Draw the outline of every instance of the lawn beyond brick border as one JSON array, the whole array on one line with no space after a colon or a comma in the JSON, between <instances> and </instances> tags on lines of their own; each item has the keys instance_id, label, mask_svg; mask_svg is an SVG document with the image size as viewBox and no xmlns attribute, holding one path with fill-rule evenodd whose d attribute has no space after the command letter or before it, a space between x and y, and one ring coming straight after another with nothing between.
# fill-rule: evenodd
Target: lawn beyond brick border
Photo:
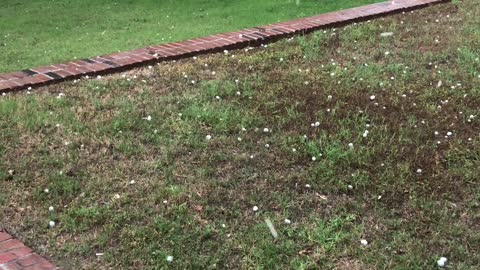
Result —
<instances>
[{"instance_id":1,"label":"lawn beyond brick border","mask_svg":"<svg viewBox=\"0 0 480 270\"><path fill-rule=\"evenodd\" d=\"M48 65L16 72L0 74L0 94L58 82L69 79L73 79L88 75L96 75L116 72L134 67L163 61L179 59L207 53L218 52L224 50L235 49L267 43L296 34L307 33L325 27L329 27L368 19L375 17L412 9L421 8L433 4L448 2L451 0L394 0L319 15L315 16L236 31L155 46L151 46L139 49L124 52L116 53L58 64Z\"/></svg>"},{"instance_id":2,"label":"lawn beyond brick border","mask_svg":"<svg viewBox=\"0 0 480 270\"><path fill-rule=\"evenodd\" d=\"M369 19L374 17L402 11L424 7L433 4L448 2L450 0L394 0L319 15L301 19L267 25L262 27L257 27L178 42L164 44L157 46L151 46L135 50L111 54L59 64L49 65L10 73L0 74L0 94L58 82L69 79L73 79L88 75L89 76L116 72L138 66L164 61L184 58L196 55L263 44L296 34L310 32L325 27Z\"/></svg>"}]
</instances>

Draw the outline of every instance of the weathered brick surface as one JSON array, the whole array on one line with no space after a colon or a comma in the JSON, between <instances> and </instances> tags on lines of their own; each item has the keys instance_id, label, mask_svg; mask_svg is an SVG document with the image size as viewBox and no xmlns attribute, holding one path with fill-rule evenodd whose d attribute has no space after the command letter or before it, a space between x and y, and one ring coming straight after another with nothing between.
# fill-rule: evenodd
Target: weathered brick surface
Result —
<instances>
[{"instance_id":1,"label":"weathered brick surface","mask_svg":"<svg viewBox=\"0 0 480 270\"><path fill-rule=\"evenodd\" d=\"M58 270L58 268L44 258L34 252L20 241L15 239L5 232L0 232L0 270Z\"/></svg>"},{"instance_id":2,"label":"weathered brick surface","mask_svg":"<svg viewBox=\"0 0 480 270\"><path fill-rule=\"evenodd\" d=\"M388 1L315 16L246 29L183 41L147 47L125 52L114 53L102 56L68 62L63 64L55 64L12 73L0 74L0 94L55 82L87 75L94 75L104 73L109 73L131 67L169 60L189 57L195 55L221 51L227 49L240 48L270 42L299 33L304 33L326 27L348 23L354 21L365 20L375 16L380 16L394 12L417 8L432 4L447 2L451 0L388 0Z\"/></svg>"}]
</instances>

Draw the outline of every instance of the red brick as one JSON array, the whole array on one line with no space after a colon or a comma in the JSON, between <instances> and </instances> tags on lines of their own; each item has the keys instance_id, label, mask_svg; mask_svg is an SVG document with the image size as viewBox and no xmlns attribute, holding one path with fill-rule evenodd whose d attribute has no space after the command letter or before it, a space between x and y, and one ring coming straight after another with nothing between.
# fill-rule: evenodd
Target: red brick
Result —
<instances>
[{"instance_id":1,"label":"red brick","mask_svg":"<svg viewBox=\"0 0 480 270\"><path fill-rule=\"evenodd\" d=\"M5 81L0 83L0 93L14 88L18 86L17 85L10 81Z\"/></svg>"},{"instance_id":2,"label":"red brick","mask_svg":"<svg viewBox=\"0 0 480 270\"><path fill-rule=\"evenodd\" d=\"M7 240L12 238L10 235L4 232L0 232L0 242Z\"/></svg>"},{"instance_id":3,"label":"red brick","mask_svg":"<svg viewBox=\"0 0 480 270\"><path fill-rule=\"evenodd\" d=\"M32 249L28 248L30 247L23 246L23 247L16 248L9 251L9 252L17 257L22 257L31 253L32 253Z\"/></svg>"},{"instance_id":4,"label":"red brick","mask_svg":"<svg viewBox=\"0 0 480 270\"><path fill-rule=\"evenodd\" d=\"M18 259L17 262L20 265L26 267L26 266L30 266L35 264L39 264L45 261L46 260L42 257L34 253L28 255Z\"/></svg>"},{"instance_id":5,"label":"red brick","mask_svg":"<svg viewBox=\"0 0 480 270\"><path fill-rule=\"evenodd\" d=\"M23 268L14 261L4 264L0 264L0 269L3 270L22 270Z\"/></svg>"},{"instance_id":6,"label":"red brick","mask_svg":"<svg viewBox=\"0 0 480 270\"><path fill-rule=\"evenodd\" d=\"M17 258L16 257L14 254L8 253L0 253L0 264L3 264L11 261Z\"/></svg>"},{"instance_id":7,"label":"red brick","mask_svg":"<svg viewBox=\"0 0 480 270\"><path fill-rule=\"evenodd\" d=\"M38 73L43 73L50 72L58 70L59 69L52 65L48 65L50 66L35 67L37 68L30 69Z\"/></svg>"},{"instance_id":8,"label":"red brick","mask_svg":"<svg viewBox=\"0 0 480 270\"><path fill-rule=\"evenodd\" d=\"M54 265L45 260L42 260L44 261L34 265L32 265L23 269L24 270L52 270L57 269Z\"/></svg>"},{"instance_id":9,"label":"red brick","mask_svg":"<svg viewBox=\"0 0 480 270\"><path fill-rule=\"evenodd\" d=\"M59 70L55 71L55 73L63 78L71 77L72 76L77 75L74 73L68 72L67 70L63 69L61 70Z\"/></svg>"},{"instance_id":10,"label":"red brick","mask_svg":"<svg viewBox=\"0 0 480 270\"><path fill-rule=\"evenodd\" d=\"M19 71L20 72L14 72L10 73L2 74L2 77L9 79L22 78L28 76L28 75L23 72Z\"/></svg>"},{"instance_id":11,"label":"red brick","mask_svg":"<svg viewBox=\"0 0 480 270\"><path fill-rule=\"evenodd\" d=\"M24 246L23 243L18 240L15 239L11 239L6 241L0 242L0 252L3 252L8 251L12 249Z\"/></svg>"}]
</instances>

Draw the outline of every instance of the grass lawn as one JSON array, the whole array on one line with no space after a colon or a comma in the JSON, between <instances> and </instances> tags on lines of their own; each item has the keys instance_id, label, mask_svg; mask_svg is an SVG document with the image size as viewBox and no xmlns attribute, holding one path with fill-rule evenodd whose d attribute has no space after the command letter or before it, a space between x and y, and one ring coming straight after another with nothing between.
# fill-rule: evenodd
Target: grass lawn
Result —
<instances>
[{"instance_id":1,"label":"grass lawn","mask_svg":"<svg viewBox=\"0 0 480 270\"><path fill-rule=\"evenodd\" d=\"M448 257L447 269L477 269L480 264L480 27L480 7L476 0L467 0L433 7L283 41L264 47L206 56L158 65L96 79L86 79L49 86L42 91L0 97L0 225L66 269L435 269L440 256ZM265 219L270 219L279 234L274 239L266 224ZM383 32L392 32L393 36L381 37ZM56 221L54 228L48 228L49 221Z\"/></svg>"},{"instance_id":2,"label":"grass lawn","mask_svg":"<svg viewBox=\"0 0 480 270\"><path fill-rule=\"evenodd\" d=\"M119 0L115 1L95 0L62 0L58 1L46 0L1 0L0 5L0 72L15 71L55 63L84 58L120 51L208 35L313 15L382 1L383 0L297 0L280 0L245 0L237 1L215 0Z\"/></svg>"}]
</instances>

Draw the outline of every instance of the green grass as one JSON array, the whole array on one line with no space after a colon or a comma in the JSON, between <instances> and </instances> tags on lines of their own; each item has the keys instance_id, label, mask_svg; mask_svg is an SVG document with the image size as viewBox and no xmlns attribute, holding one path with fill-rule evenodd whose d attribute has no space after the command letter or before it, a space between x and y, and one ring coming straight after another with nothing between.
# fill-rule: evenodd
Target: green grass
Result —
<instances>
[{"instance_id":1,"label":"green grass","mask_svg":"<svg viewBox=\"0 0 480 270\"><path fill-rule=\"evenodd\" d=\"M215 0L138 0L134 1L128 0L109 1L85 0L81 1L71 0L34 0L30 1L20 0L2 0L0 4L0 55L2 59L0 66L0 72L16 71L33 67L84 58L142 47L181 40L298 18L381 1L379 0L299 0L297 6L297 0L247 0L237 1Z\"/></svg>"},{"instance_id":2,"label":"green grass","mask_svg":"<svg viewBox=\"0 0 480 270\"><path fill-rule=\"evenodd\" d=\"M66 269L437 269L436 262L442 255L448 258L447 269L476 270L480 264L480 185L480 50L480 8L475 0L438 5L417 11L286 40L264 47L205 56L157 65L97 79L85 79L48 86L41 90L0 97L0 226ZM273 239L265 219L271 220L279 235ZM393 37L380 37L381 32L394 32ZM369 241L367 246L360 245L361 238ZM51 219L58 225L48 228Z\"/></svg>"}]
</instances>

